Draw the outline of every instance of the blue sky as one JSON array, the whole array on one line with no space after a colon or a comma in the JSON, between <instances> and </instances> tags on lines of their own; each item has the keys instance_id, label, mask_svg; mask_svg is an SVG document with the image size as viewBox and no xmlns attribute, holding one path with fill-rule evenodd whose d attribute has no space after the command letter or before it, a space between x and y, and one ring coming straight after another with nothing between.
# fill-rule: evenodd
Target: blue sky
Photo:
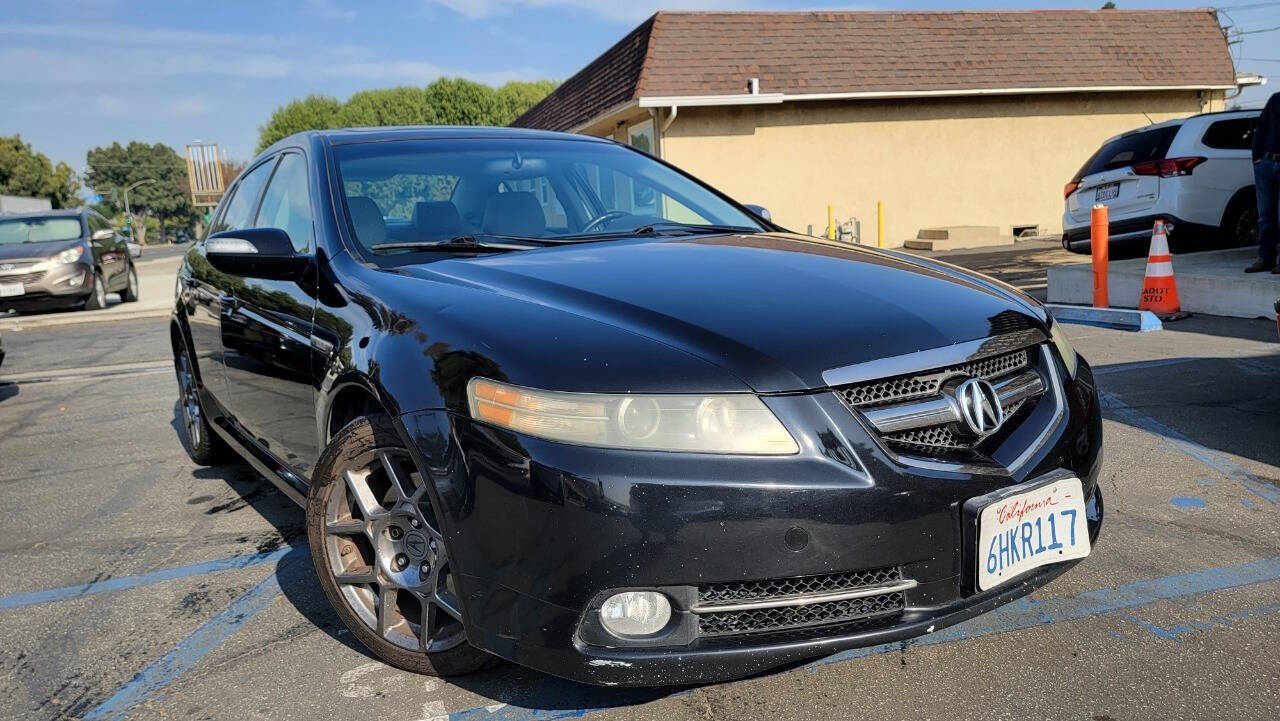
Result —
<instances>
[{"instance_id":1,"label":"blue sky","mask_svg":"<svg viewBox=\"0 0 1280 721\"><path fill-rule=\"evenodd\" d=\"M39 150L80 170L88 148L118 140L162 141L178 149L194 139L219 142L231 158L247 159L255 146L257 130L274 108L290 99L318 91L343 98L360 89L408 84L424 85L440 75L457 75L497 85L511 79L566 78L657 9L810 9L818 7L862 9L1022 9L1037 7L1098 8L1102 0L1045 4L1006 1L860 3L787 0L404 0L400 2L331 0L139 0L64 0L7 6L0 23L0 135L18 132ZM1280 26L1280 2L1248 9L1259 0L1226 0L1229 14L1243 30ZM1246 35L1237 49L1238 57L1280 60L1280 32ZM1121 8L1198 7L1200 2L1120 2ZM1239 68L1265 74L1280 71L1280 62L1240 61ZM1241 99L1245 105L1259 105L1273 88L1251 90Z\"/></svg>"}]
</instances>

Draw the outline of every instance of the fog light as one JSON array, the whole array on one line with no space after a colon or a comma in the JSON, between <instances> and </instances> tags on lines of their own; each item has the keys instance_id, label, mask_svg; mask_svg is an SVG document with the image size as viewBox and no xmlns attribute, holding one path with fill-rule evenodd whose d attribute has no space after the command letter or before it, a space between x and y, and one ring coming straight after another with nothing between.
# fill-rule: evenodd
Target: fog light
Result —
<instances>
[{"instance_id":1,"label":"fog light","mask_svg":"<svg viewBox=\"0 0 1280 721\"><path fill-rule=\"evenodd\" d=\"M671 606L666 597L660 593L647 591L633 591L616 594L605 601L600 610L601 621L606 630L616 636L627 637L652 635L662 630L671 619Z\"/></svg>"},{"instance_id":2,"label":"fog light","mask_svg":"<svg viewBox=\"0 0 1280 721\"><path fill-rule=\"evenodd\" d=\"M67 278L64 282L70 287L77 287L81 285L82 279L81 275L77 274L77 275Z\"/></svg>"}]
</instances>

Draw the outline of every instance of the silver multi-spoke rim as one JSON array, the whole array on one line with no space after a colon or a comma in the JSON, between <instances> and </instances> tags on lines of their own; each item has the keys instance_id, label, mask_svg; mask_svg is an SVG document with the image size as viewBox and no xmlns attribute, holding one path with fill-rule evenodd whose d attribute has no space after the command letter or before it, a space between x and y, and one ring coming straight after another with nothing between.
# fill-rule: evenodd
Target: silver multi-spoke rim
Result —
<instances>
[{"instance_id":1,"label":"silver multi-spoke rim","mask_svg":"<svg viewBox=\"0 0 1280 721\"><path fill-rule=\"evenodd\" d=\"M193 448L198 448L203 440L202 422L202 415L196 385L189 360L185 352L180 352L178 358L177 374L180 390L180 401L182 408L184 425L190 442Z\"/></svg>"},{"instance_id":2,"label":"silver multi-spoke rim","mask_svg":"<svg viewBox=\"0 0 1280 721\"><path fill-rule=\"evenodd\" d=\"M95 303L100 306L105 306L105 287L101 281L101 279L95 276L94 287L93 291L95 296Z\"/></svg>"},{"instance_id":3,"label":"silver multi-spoke rim","mask_svg":"<svg viewBox=\"0 0 1280 721\"><path fill-rule=\"evenodd\" d=\"M434 654L454 648L466 641L456 589L443 537L424 482L406 451L399 449L376 449L360 456L340 470L341 482L330 483L325 509L324 544L328 568L348 606L378 637L409 650Z\"/></svg>"}]
</instances>

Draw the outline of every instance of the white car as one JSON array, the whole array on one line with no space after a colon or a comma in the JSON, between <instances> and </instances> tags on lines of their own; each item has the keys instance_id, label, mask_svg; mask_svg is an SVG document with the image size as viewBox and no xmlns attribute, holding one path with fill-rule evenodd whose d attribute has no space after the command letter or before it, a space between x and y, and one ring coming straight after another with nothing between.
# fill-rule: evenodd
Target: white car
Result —
<instances>
[{"instance_id":1,"label":"white car","mask_svg":"<svg viewBox=\"0 0 1280 721\"><path fill-rule=\"evenodd\" d=\"M1064 188L1065 202L1063 246L1077 252L1090 252L1091 208L1098 203L1108 206L1110 242L1150 240L1155 220L1162 218L1173 225L1171 233L1219 238L1228 247L1257 243L1257 212L1251 156L1252 138L1261 110L1243 110L1203 114L1147 126L1108 139Z\"/></svg>"}]
</instances>

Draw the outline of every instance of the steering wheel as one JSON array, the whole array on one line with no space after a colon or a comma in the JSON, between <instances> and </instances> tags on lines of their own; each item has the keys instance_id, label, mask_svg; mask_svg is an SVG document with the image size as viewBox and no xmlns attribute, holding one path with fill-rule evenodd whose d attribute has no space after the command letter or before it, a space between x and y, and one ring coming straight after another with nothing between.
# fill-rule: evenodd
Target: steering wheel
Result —
<instances>
[{"instance_id":1,"label":"steering wheel","mask_svg":"<svg viewBox=\"0 0 1280 721\"><path fill-rule=\"evenodd\" d=\"M628 211L612 210L595 217L588 222L583 228L581 232L586 233L592 232L605 223L611 220L631 215Z\"/></svg>"}]
</instances>

